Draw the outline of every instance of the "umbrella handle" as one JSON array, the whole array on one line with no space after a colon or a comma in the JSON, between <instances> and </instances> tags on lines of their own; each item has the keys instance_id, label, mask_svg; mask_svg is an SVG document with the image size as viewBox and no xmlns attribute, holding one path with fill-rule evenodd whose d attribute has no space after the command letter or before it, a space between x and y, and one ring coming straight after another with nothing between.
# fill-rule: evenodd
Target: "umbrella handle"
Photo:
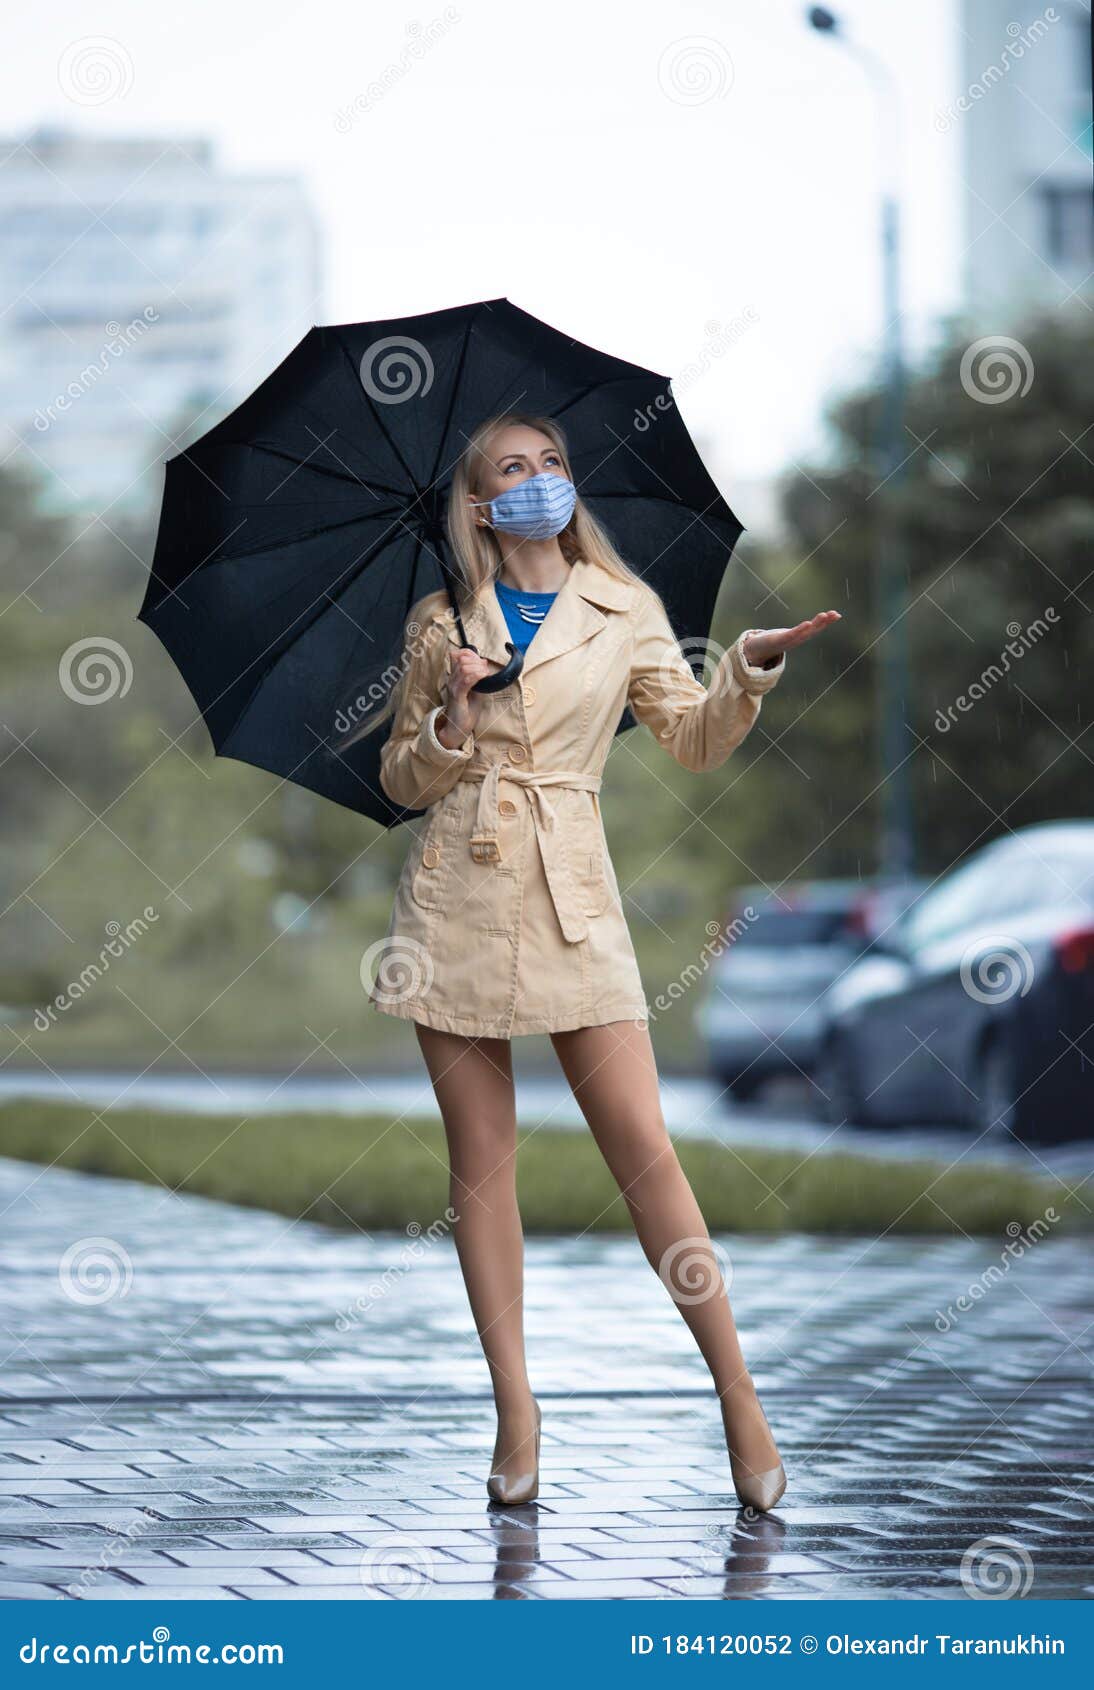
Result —
<instances>
[{"instance_id":1,"label":"umbrella handle","mask_svg":"<svg viewBox=\"0 0 1094 1690\"><path fill-rule=\"evenodd\" d=\"M524 656L522 652L507 641L506 648L509 653L509 660L501 670L485 677L473 685L469 691L482 694L494 693L503 690L512 684L521 674L524 663ZM467 649L477 652L477 648L469 645Z\"/></svg>"},{"instance_id":2,"label":"umbrella handle","mask_svg":"<svg viewBox=\"0 0 1094 1690\"><path fill-rule=\"evenodd\" d=\"M509 654L509 660L502 669L484 678L472 686L470 691L482 694L496 693L508 687L520 676L524 663L524 654L506 640L506 648ZM445 585L463 648L473 651L479 656L478 649L467 640L458 599L449 570L444 569Z\"/></svg>"}]
</instances>

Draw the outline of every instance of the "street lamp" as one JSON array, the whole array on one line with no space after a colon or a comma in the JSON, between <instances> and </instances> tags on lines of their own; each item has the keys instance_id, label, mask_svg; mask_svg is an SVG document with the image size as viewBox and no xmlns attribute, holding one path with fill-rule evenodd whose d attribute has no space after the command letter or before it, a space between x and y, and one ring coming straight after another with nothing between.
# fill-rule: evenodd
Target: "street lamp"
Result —
<instances>
[{"instance_id":1,"label":"street lamp","mask_svg":"<svg viewBox=\"0 0 1094 1690\"><path fill-rule=\"evenodd\" d=\"M910 708L910 672L906 615L907 558L903 528L893 508L907 457L904 441L905 366L900 283L901 250L898 169L901 148L899 96L895 82L885 63L846 36L837 17L825 7L811 7L807 15L811 28L839 40L866 72L877 103L878 130L883 153L881 225L884 399L878 436L883 475L871 498L879 494L878 521L877 612L881 636L879 670L879 756L883 774L881 872L885 878L902 879L914 873L915 853L910 772L912 737L907 715Z\"/></svg>"}]
</instances>

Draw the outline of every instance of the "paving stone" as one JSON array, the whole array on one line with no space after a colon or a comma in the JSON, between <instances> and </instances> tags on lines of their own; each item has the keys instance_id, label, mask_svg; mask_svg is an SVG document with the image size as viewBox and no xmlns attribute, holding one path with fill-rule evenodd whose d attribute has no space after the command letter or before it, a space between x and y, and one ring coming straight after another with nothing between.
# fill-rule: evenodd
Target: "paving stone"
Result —
<instances>
[{"instance_id":1,"label":"paving stone","mask_svg":"<svg viewBox=\"0 0 1094 1690\"><path fill-rule=\"evenodd\" d=\"M961 1559L985 1537L1015 1538L1033 1566L1033 1597L1087 1599L1094 1593L1094 1542L1089 1505L1094 1414L1088 1391L1094 1248L1083 1238L1046 1239L943 1336L934 1320L999 1260L1003 1240L733 1238L734 1294L744 1342L791 1478L777 1514L750 1519L736 1503L713 1392L688 1331L629 1238L529 1239L526 1302L531 1371L545 1415L539 1502L511 1511L490 1504L484 1489L495 1432L484 1372L450 1241L427 1250L367 1319L340 1332L337 1317L399 1254L401 1238L361 1237L131 1184L0 1161L1 1274L10 1361L0 1402L0 1599L127 1601L212 1596L227 1600L826 1600L950 1600L963 1594ZM130 1293L99 1306L64 1296L56 1260L72 1241L114 1238L135 1267Z\"/></svg>"},{"instance_id":2,"label":"paving stone","mask_svg":"<svg viewBox=\"0 0 1094 1690\"><path fill-rule=\"evenodd\" d=\"M154 1601L162 1605L165 1597L165 1590L158 1586L118 1585L106 1586L99 1584L80 1591L77 1599L86 1600L138 1601L143 1600ZM223 1585L208 1584L189 1586L177 1592L178 1598L197 1600L232 1600L239 1599L236 1592ZM255 1598L270 1599L272 1593L267 1586L255 1586L254 1592ZM282 1598L289 1588L277 1591L278 1599Z\"/></svg>"}]
</instances>

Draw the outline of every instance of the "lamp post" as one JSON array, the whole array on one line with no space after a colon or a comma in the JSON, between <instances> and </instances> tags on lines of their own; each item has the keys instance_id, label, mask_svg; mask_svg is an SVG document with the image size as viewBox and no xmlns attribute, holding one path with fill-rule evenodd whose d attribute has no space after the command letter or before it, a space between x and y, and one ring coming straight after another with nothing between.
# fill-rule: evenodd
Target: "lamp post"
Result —
<instances>
[{"instance_id":1,"label":"lamp post","mask_svg":"<svg viewBox=\"0 0 1094 1690\"><path fill-rule=\"evenodd\" d=\"M877 439L883 476L870 498L877 498L878 556L876 582L878 625L881 635L878 676L878 748L883 780L880 868L884 878L900 879L914 873L915 851L910 773L912 737L907 716L910 705L910 672L906 615L907 552L902 524L894 508L907 456L904 439L905 367L901 306L901 241L898 172L900 153L900 123L898 89L885 63L846 36L837 17L825 7L811 7L807 15L811 28L840 41L865 70L877 103L878 131L883 157L883 184L880 228L883 330L883 402Z\"/></svg>"}]
</instances>

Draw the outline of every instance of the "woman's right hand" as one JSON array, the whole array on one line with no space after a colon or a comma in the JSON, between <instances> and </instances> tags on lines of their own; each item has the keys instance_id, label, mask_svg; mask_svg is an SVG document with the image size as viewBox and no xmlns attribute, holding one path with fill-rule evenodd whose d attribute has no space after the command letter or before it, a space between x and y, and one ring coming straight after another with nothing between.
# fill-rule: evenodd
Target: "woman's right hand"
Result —
<instances>
[{"instance_id":1,"label":"woman's right hand","mask_svg":"<svg viewBox=\"0 0 1094 1690\"><path fill-rule=\"evenodd\" d=\"M470 690L478 681L495 672L497 667L467 648L460 648L453 657L445 693L444 714L438 729L438 739L449 749L458 749L465 739L475 731L482 703L482 695L475 695Z\"/></svg>"}]
</instances>

